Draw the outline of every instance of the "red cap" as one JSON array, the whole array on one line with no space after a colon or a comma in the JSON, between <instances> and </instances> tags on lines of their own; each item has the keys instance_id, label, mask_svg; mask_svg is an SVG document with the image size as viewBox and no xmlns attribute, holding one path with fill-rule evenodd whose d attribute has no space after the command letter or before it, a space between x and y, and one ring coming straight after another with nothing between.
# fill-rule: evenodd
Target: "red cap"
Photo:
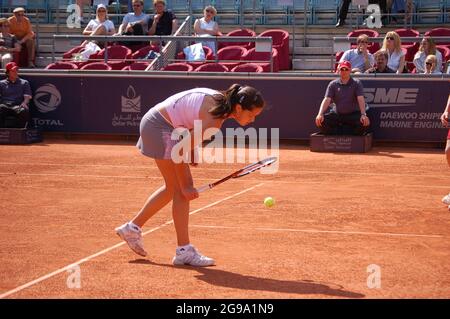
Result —
<instances>
[{"instance_id":1,"label":"red cap","mask_svg":"<svg viewBox=\"0 0 450 319\"><path fill-rule=\"evenodd\" d=\"M8 72L12 70L17 70L19 69L18 65L14 62L10 62L6 64L6 71Z\"/></svg>"},{"instance_id":2,"label":"red cap","mask_svg":"<svg viewBox=\"0 0 450 319\"><path fill-rule=\"evenodd\" d=\"M347 69L351 70L351 63L348 61L341 61L343 62L339 63L338 70L339 70L344 67L349 68Z\"/></svg>"}]
</instances>

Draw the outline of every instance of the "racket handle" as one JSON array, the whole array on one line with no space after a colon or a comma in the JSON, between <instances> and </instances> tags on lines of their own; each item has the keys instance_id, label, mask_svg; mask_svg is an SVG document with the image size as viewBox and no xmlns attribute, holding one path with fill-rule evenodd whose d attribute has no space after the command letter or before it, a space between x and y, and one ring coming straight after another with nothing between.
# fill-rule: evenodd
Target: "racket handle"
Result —
<instances>
[{"instance_id":1,"label":"racket handle","mask_svg":"<svg viewBox=\"0 0 450 319\"><path fill-rule=\"evenodd\" d=\"M210 185L211 184L207 184L207 185L202 186L197 189L198 193L201 193L212 188Z\"/></svg>"}]
</instances>

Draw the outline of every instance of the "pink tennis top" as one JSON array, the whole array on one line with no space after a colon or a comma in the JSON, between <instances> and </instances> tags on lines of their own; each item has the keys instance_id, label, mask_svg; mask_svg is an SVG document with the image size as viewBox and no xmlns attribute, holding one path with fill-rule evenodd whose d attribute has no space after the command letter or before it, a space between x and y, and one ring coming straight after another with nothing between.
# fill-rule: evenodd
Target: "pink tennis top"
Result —
<instances>
[{"instance_id":1,"label":"pink tennis top","mask_svg":"<svg viewBox=\"0 0 450 319\"><path fill-rule=\"evenodd\" d=\"M222 93L216 90L205 88L197 88L185 91L176 94L159 103L156 107L160 108L164 107L169 115L171 122L175 128L181 127L189 129L193 129L195 120L199 120L199 113L203 100L206 95L221 95Z\"/></svg>"}]
</instances>

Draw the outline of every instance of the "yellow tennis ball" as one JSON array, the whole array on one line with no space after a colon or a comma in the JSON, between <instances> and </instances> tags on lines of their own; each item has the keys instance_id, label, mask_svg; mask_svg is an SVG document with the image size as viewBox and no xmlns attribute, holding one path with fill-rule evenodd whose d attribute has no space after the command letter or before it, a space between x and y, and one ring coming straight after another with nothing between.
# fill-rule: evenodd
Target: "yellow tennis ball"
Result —
<instances>
[{"instance_id":1,"label":"yellow tennis ball","mask_svg":"<svg viewBox=\"0 0 450 319\"><path fill-rule=\"evenodd\" d=\"M267 207L272 207L275 203L274 199L271 197L266 197L264 200L264 205Z\"/></svg>"}]
</instances>

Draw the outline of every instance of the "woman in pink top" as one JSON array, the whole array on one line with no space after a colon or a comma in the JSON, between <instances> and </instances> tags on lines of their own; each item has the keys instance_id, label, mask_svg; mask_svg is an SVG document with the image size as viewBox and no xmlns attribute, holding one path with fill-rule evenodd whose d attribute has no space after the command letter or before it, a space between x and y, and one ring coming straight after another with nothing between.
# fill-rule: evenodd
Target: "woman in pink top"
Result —
<instances>
[{"instance_id":1,"label":"woman in pink top","mask_svg":"<svg viewBox=\"0 0 450 319\"><path fill-rule=\"evenodd\" d=\"M190 131L190 149L203 142L194 140L195 133L193 133L194 121L201 121L202 139L208 139L202 133L219 130L226 119L233 119L243 126L253 123L255 119L262 111L265 103L259 91L252 87L234 84L225 91L221 91L205 88L198 88L178 93L168 98L149 110L141 120L140 129L140 136L137 146L143 154L154 159L166 183L153 193L136 216L129 222L117 228L116 233L125 240L133 251L142 256L147 255L142 242L141 228L146 222L150 218L170 202L174 201L172 209L178 244L173 262L174 265L210 266L214 264L214 260L201 254L190 244L188 227L189 213L189 202L200 195L194 187L189 165L186 161L180 161L180 155L175 151L179 147L177 139L172 139L174 130L183 128Z\"/></svg>"}]
</instances>

